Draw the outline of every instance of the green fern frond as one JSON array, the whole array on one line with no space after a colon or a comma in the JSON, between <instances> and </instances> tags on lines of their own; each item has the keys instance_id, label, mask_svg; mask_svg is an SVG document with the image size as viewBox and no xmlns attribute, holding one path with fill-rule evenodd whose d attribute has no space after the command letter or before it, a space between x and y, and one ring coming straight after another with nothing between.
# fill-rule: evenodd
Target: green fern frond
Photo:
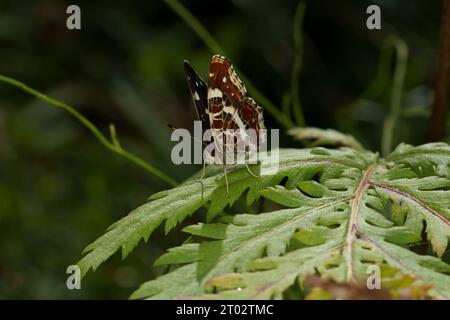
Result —
<instances>
[{"instance_id":1,"label":"green fern frond","mask_svg":"<svg viewBox=\"0 0 450 320\"><path fill-rule=\"evenodd\" d=\"M327 146L348 147L352 148L356 150L361 151L365 150L361 143L356 140L352 135L346 134L340 132L332 129L323 129L312 127L297 127L288 130L288 134L292 136L296 140L304 142L306 146L310 147L321 146Z\"/></svg>"},{"instance_id":2,"label":"green fern frond","mask_svg":"<svg viewBox=\"0 0 450 320\"><path fill-rule=\"evenodd\" d=\"M86 256L79 263L84 273L91 268L95 268L121 247L125 257L141 239L147 239L153 230L164 221L167 231L205 204L209 205L208 222L189 226L183 229L199 241L171 249L156 261L156 265L174 265L179 267L171 272L145 283L131 297L135 299L143 298L166 299L185 297L245 299L280 298L286 290L313 274L340 283L366 282L368 266L380 266L383 288L392 288L406 277L418 285L430 285L429 296L450 299L450 266L441 258L446 250L450 236L450 147L442 142L416 147L401 145L386 159L379 159L376 154L346 148L330 150L324 148L280 150L279 172L271 176L252 177L244 168L237 168L228 175L230 194L228 201L222 174L205 179L202 184L194 182L154 195L150 201L110 227L109 231L88 247ZM224 208L244 195L249 205L261 197L268 199L285 208L257 214L222 215ZM431 247L427 254L419 254L411 250L409 246L426 241Z\"/></svg>"}]
</instances>

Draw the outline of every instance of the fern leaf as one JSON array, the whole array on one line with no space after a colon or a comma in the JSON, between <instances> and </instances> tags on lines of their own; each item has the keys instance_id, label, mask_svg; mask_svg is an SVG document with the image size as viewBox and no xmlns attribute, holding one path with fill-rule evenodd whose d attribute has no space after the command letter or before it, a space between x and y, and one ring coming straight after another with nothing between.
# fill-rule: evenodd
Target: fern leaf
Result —
<instances>
[{"instance_id":1,"label":"fern leaf","mask_svg":"<svg viewBox=\"0 0 450 320\"><path fill-rule=\"evenodd\" d=\"M323 129L312 127L306 127L302 128L298 127L297 128L293 128L288 131L288 134L292 136L296 140L303 141L305 145L310 147L319 146L325 146L350 147L359 151L363 151L364 147L351 135L342 133L338 131L331 129Z\"/></svg>"},{"instance_id":2,"label":"fern leaf","mask_svg":"<svg viewBox=\"0 0 450 320\"><path fill-rule=\"evenodd\" d=\"M375 154L348 149L330 150L319 148L296 150L280 150L280 171L274 176L251 177L241 168L230 173L230 190L235 190L230 199L237 199L247 189L247 200L250 204L260 197L266 198L286 208L258 214L241 214L187 227L185 231L203 240L198 243L191 243L172 249L158 260L158 265L185 265L143 285L131 298L172 298L187 297L229 299L258 299L281 298L286 290L313 274L338 283L357 283L367 281L369 266L380 267L383 288L394 288L405 281L419 288L427 288L427 294L436 298L450 298L450 266L442 259L450 238L450 148L447 144L436 143L417 147L401 145L386 159L378 159ZM204 189L204 195L214 209L212 217L221 212L226 204L223 200L223 180L209 178ZM414 252L411 248L422 241L430 245L427 254ZM179 209L171 219L178 221L187 215L186 209ZM195 193L185 195L184 202L191 204L197 199ZM181 189L176 188L157 200L162 201L170 195L174 197Z\"/></svg>"},{"instance_id":3,"label":"fern leaf","mask_svg":"<svg viewBox=\"0 0 450 320\"><path fill-rule=\"evenodd\" d=\"M247 198L249 203L254 202L260 195L260 191L267 187L276 185L285 177L289 176L292 185L301 180L299 174L303 172L308 175L314 175L314 167L318 169L323 167L344 166L356 170L367 165L368 161L367 157L374 158L372 154L361 154L349 149L343 150L329 150L319 148L310 150L284 149L280 156L280 169L277 174L270 176L263 176L259 178L251 177L245 168L239 168L229 173L228 178L230 189L229 201L227 196L223 173L200 181L192 181L176 188L158 193L152 196L147 203L137 208L127 216L118 221L108 228L106 233L87 247L84 251L85 255L78 263L83 276L91 269L95 269L118 250L122 248L122 257L125 258L134 248L141 239L147 240L152 232L165 221L165 229L167 233L180 222L204 205L209 204L207 216L210 221L227 206L239 198L244 191L248 189Z\"/></svg>"}]
</instances>

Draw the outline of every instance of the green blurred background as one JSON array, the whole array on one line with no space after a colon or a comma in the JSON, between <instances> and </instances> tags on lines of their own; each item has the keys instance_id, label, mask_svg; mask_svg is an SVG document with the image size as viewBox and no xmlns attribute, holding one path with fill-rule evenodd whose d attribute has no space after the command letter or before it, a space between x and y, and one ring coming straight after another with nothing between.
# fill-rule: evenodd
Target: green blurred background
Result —
<instances>
[{"instance_id":1,"label":"green blurred background","mask_svg":"<svg viewBox=\"0 0 450 320\"><path fill-rule=\"evenodd\" d=\"M85 246L103 233L108 226L145 201L150 194L169 187L146 172L105 149L83 126L69 115L10 86L0 82L0 298L69 298L126 298L141 283L163 272L162 268L152 268L153 261L167 248L180 243L184 236L172 231L166 238L159 228L147 245L142 243L123 263L118 254L84 279L81 290L66 289L66 267L78 261ZM0 0L0 73L20 80L51 96L74 106L106 133L110 122L115 124L122 145L180 182L199 170L198 166L174 166L170 160L170 131L167 124L190 129L195 116L182 68L183 59L188 59L204 76L212 54L200 39L164 1L60 1L56 0L26 1ZM307 125L341 130L352 134L371 150L379 150L383 122L388 112L392 71L396 61L386 63L386 72L374 85L383 44L388 36L395 35L407 42L409 53L402 106L403 114L393 142L425 143L435 75L441 5L440 1L372 0L308 1L303 30L303 63L299 88ZM184 1L183 4L201 21L234 62L261 92L279 107L289 94L295 53L293 42L293 22L298 1L239 0L229 1ZM382 9L382 30L372 31L366 29L366 7L377 3ZM66 7L74 3L81 7L82 28L79 32L66 29ZM287 136L282 136L281 146L302 146ZM278 128L279 124L266 112L266 127Z\"/></svg>"}]
</instances>

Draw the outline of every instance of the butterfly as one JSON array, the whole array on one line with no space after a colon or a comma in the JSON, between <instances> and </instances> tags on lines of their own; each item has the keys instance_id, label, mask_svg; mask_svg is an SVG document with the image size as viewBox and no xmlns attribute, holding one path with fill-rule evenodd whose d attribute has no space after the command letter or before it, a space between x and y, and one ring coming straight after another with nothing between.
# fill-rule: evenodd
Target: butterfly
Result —
<instances>
[{"instance_id":1,"label":"butterfly","mask_svg":"<svg viewBox=\"0 0 450 320\"><path fill-rule=\"evenodd\" d=\"M254 99L248 96L246 88L236 73L230 61L222 55L214 55L211 59L208 72L208 85L202 79L185 59L184 64L184 72L192 97L197 115L202 124L202 130L211 132L212 148L205 147L203 151L204 164L202 176L203 177L206 163L224 165L226 187L228 195L227 166L239 163L239 159L248 159L255 155L260 144L265 141L264 128L263 109L256 103ZM247 162L244 163L251 174L255 176L248 168Z\"/></svg>"},{"instance_id":2,"label":"butterfly","mask_svg":"<svg viewBox=\"0 0 450 320\"><path fill-rule=\"evenodd\" d=\"M198 117L202 124L203 132L210 130L213 142L212 151L205 148L203 152L204 162L202 177L205 173L205 163L224 165L226 187L228 195L227 167L238 163L240 158L248 159L256 153L259 145L265 140L263 132L265 128L264 123L263 110L252 98L247 95L247 90L228 59L220 55L214 55L211 59L208 70L208 86L185 59L184 64L184 71ZM251 174L255 176L250 170L246 162L244 163ZM255 135L248 134L249 131ZM229 157L231 151L231 162Z\"/></svg>"}]
</instances>

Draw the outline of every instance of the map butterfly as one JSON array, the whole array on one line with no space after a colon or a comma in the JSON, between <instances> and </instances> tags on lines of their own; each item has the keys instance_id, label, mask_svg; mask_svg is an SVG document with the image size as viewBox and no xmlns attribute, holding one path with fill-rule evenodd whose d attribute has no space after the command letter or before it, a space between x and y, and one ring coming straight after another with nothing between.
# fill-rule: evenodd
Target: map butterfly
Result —
<instances>
[{"instance_id":1,"label":"map butterfly","mask_svg":"<svg viewBox=\"0 0 450 320\"><path fill-rule=\"evenodd\" d=\"M225 164L225 180L227 165L233 165L238 163L238 159L249 159L256 153L260 144L264 142L265 138L262 132L264 128L263 110L253 99L247 95L247 91L244 85L237 75L232 65L228 59L220 55L214 55L209 65L207 85L186 60L184 64L184 71L198 117L202 124L202 131L211 130L214 147L212 151L205 149L203 153L204 163L213 164ZM231 146L231 158L229 152ZM249 134L248 132L254 133L254 135Z\"/></svg>"}]
</instances>

